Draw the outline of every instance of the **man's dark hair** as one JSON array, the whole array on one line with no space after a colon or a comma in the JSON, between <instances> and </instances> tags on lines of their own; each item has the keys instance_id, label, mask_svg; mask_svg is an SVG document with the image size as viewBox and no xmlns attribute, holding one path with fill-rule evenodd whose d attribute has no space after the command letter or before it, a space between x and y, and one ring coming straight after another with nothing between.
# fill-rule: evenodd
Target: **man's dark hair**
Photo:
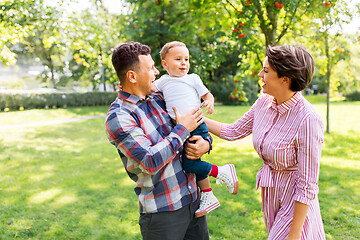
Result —
<instances>
[{"instance_id":1,"label":"man's dark hair","mask_svg":"<svg viewBox=\"0 0 360 240\"><path fill-rule=\"evenodd\" d=\"M291 83L290 88L293 91L301 91L305 89L307 85L311 82L314 71L314 60L312 56L305 48L298 46L286 45L281 46L276 46L272 47L270 46L267 48L266 55L271 68L275 70L280 78L285 76L291 79Z\"/></svg>"},{"instance_id":2,"label":"man's dark hair","mask_svg":"<svg viewBox=\"0 0 360 240\"><path fill-rule=\"evenodd\" d=\"M141 55L148 55L152 52L149 46L142 44L138 42L125 42L116 47L113 52L112 59L112 63L119 79L121 83L124 82L126 74L129 70L136 70L139 60L138 56Z\"/></svg>"}]
</instances>

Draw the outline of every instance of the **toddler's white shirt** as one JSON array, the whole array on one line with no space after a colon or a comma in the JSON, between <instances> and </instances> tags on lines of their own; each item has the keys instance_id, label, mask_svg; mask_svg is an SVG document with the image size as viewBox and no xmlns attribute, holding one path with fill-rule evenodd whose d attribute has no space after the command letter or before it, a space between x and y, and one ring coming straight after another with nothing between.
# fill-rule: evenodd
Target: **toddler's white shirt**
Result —
<instances>
[{"instance_id":1,"label":"toddler's white shirt","mask_svg":"<svg viewBox=\"0 0 360 240\"><path fill-rule=\"evenodd\" d=\"M161 91L163 93L164 99L166 103L166 108L171 118L175 119L175 115L172 107L176 107L180 114L184 114L188 112L193 109L199 108L201 103L200 98L208 92L208 89L204 85L200 77L196 74L188 74L183 77L172 77L166 74L159 79L154 82L157 91Z\"/></svg>"}]
</instances>

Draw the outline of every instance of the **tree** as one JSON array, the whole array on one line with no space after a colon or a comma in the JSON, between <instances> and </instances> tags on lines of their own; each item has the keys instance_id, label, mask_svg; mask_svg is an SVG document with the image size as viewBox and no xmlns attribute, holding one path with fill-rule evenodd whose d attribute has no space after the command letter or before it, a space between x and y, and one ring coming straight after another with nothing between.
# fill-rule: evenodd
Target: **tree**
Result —
<instances>
[{"instance_id":1,"label":"tree","mask_svg":"<svg viewBox=\"0 0 360 240\"><path fill-rule=\"evenodd\" d=\"M111 49L117 41L121 41L120 36L122 15L116 15L110 14L100 1L93 1L90 9L88 9L80 13L76 12L69 12L65 3L61 0L45 4L43 0L28 0L24 1L4 0L4 6L0 9L1 15L0 29L4 33L0 41L2 49L1 60L6 64L11 64L15 63L19 56L26 56L35 59L39 59L41 64L45 66L45 70L40 77L45 83L46 87L70 86L74 84L85 85L92 84L95 90L100 84L111 83L115 87L116 77L112 68L110 59Z\"/></svg>"},{"instance_id":2,"label":"tree","mask_svg":"<svg viewBox=\"0 0 360 240\"><path fill-rule=\"evenodd\" d=\"M119 42L124 41L125 37L121 26L125 18L121 15L116 15L110 14L108 10L98 1L93 4L91 8L79 13L72 12L69 18L68 26L69 50L70 59L69 66L71 73L69 77L63 79L63 85L69 82L81 85L88 85L90 82L94 90L98 87L103 84L106 91L105 82L112 84L115 90L117 86L117 78L111 63L111 58L112 48Z\"/></svg>"},{"instance_id":3,"label":"tree","mask_svg":"<svg viewBox=\"0 0 360 240\"><path fill-rule=\"evenodd\" d=\"M337 63L342 60L346 59L350 56L350 52L348 49L348 43L341 33L339 28L335 29L335 27L340 26L345 22L349 21L352 16L352 12L347 6L347 2L340 0L337 1L327 2L320 4L319 3L318 18L317 24L314 24L315 28L313 32L314 36L318 43L325 43L319 48L323 50L319 54L324 56L326 65L325 70L326 87L327 99L326 130L327 133L330 133L330 103L331 89L337 90L337 84L335 83L335 87L331 88L331 80L332 70Z\"/></svg>"},{"instance_id":4,"label":"tree","mask_svg":"<svg viewBox=\"0 0 360 240\"><path fill-rule=\"evenodd\" d=\"M1 59L5 65L14 64L17 59L17 55L24 55L40 59L41 63L46 67L42 76L48 81L47 86L56 87L56 75L62 74L63 63L63 59L62 53L64 49L63 26L61 22L62 9L61 8L62 2L60 1L57 7L51 7L44 4L43 0L34 0L20 1L6 0L2 8L0 27L5 33L0 43L2 45L4 54L1 54Z\"/></svg>"},{"instance_id":5,"label":"tree","mask_svg":"<svg viewBox=\"0 0 360 240\"><path fill-rule=\"evenodd\" d=\"M65 63L66 41L66 26L61 20L62 13L61 9L43 5L39 7L38 15L34 17L38 20L28 27L28 33L26 38L22 41L23 51L28 55L35 58L39 58L42 65L46 67L40 78L45 82L47 87L51 87L56 88L58 82L60 77L64 72Z\"/></svg>"},{"instance_id":6,"label":"tree","mask_svg":"<svg viewBox=\"0 0 360 240\"><path fill-rule=\"evenodd\" d=\"M43 4L43 0L25 0L21 1L13 0L3 0L1 4L0 13L0 33L1 31L0 46L1 51L0 54L0 59L3 64L7 65L11 65L16 63L16 53L14 53L14 46L20 43L20 41L27 37L29 30L33 23L37 21L36 15L37 17L39 14L39 7Z\"/></svg>"}]
</instances>

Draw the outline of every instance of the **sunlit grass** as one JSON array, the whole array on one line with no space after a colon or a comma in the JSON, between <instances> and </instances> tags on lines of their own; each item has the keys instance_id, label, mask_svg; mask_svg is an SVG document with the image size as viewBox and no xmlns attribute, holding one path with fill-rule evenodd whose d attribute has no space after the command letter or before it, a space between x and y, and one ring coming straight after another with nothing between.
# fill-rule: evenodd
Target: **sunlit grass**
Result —
<instances>
[{"instance_id":1,"label":"sunlit grass","mask_svg":"<svg viewBox=\"0 0 360 240\"><path fill-rule=\"evenodd\" d=\"M104 117L65 124L3 129L0 132L0 218L0 239L48 239L141 239L138 223L138 201L133 189L135 184L130 180L114 147L109 144L104 130ZM321 163L319 200L327 239L359 239L360 217L360 126L358 120L360 116L360 103L335 102L331 106L331 134L326 134ZM262 164L252 146L251 137L240 141L228 142L215 137L212 154L204 156L204 160L220 165L231 162L235 164L240 183L238 195L231 195L224 186L218 185L211 178L211 185L222 206L208 215L208 222L211 239L266 239L266 233L262 217L260 192L255 190L255 175ZM96 107L92 108L32 110L0 113L1 126L22 123L24 117L31 118L33 122L89 115L101 115L106 113L108 107ZM214 114L209 117L217 120L230 123L239 118L250 107L216 106ZM326 104L316 99L315 106L325 121Z\"/></svg>"},{"instance_id":2,"label":"sunlit grass","mask_svg":"<svg viewBox=\"0 0 360 240\"><path fill-rule=\"evenodd\" d=\"M13 125L18 124L38 122L55 120L79 117L86 115L102 115L106 114L106 108L102 106L98 106L96 107L74 107L70 108L48 109L34 109L21 111L0 112L1 117L0 120L0 126L7 125Z\"/></svg>"}]
</instances>

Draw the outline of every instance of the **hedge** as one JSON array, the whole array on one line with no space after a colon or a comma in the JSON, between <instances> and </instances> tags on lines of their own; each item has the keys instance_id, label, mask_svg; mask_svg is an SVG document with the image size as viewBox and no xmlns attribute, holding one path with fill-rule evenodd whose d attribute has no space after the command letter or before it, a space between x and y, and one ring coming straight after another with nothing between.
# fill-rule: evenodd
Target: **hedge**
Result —
<instances>
[{"instance_id":1,"label":"hedge","mask_svg":"<svg viewBox=\"0 0 360 240\"><path fill-rule=\"evenodd\" d=\"M64 92L46 93L22 92L0 92L0 110L3 111L4 109L11 110L43 108L75 107L80 106L86 106L107 105L111 104L115 99L118 93L114 92L91 92L77 93L73 92L69 93Z\"/></svg>"},{"instance_id":2,"label":"hedge","mask_svg":"<svg viewBox=\"0 0 360 240\"><path fill-rule=\"evenodd\" d=\"M344 95L346 99L346 100L351 101L360 101L360 90L356 90L352 91L348 93L344 94Z\"/></svg>"}]
</instances>

